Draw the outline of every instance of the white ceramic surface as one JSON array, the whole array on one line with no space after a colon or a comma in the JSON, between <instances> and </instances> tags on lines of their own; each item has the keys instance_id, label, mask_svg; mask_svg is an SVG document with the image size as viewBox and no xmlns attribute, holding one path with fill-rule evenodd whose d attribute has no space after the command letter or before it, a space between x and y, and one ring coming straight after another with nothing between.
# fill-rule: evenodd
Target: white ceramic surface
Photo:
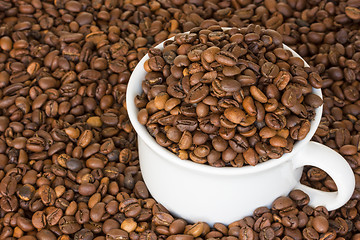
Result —
<instances>
[{"instance_id":1,"label":"white ceramic surface","mask_svg":"<svg viewBox=\"0 0 360 240\"><path fill-rule=\"evenodd\" d=\"M253 210L261 206L269 206L277 197L286 195L294 188L301 189L310 195L311 200L310 205L315 206L323 205L331 210L341 207L350 199L355 187L355 180L351 168L343 157L326 146L310 141L316 130L322 116L322 106L316 109L316 117L311 123L310 131L304 140L296 142L291 153L284 154L281 158L272 160L253 166L247 166L240 168L227 167L217 168L195 163L189 160L182 160L166 149L157 144L155 140L148 132L145 126L141 125L137 119L138 110L134 103L135 96L142 93L141 83L145 78L146 72L143 67L144 63L148 58L147 54L138 64L132 74L128 84L126 100L129 117L132 124L138 135L138 141L140 165L144 180L153 197L175 215L186 219L192 222L202 221L212 224L216 222L227 224L252 214ZM299 183L304 164L319 167L330 175L338 186L338 191L333 193L324 192L307 187ZM322 97L321 90L314 88L312 92ZM294 56L301 57L291 49L284 45L284 49L289 49ZM163 42L156 47L162 50Z\"/></svg>"}]
</instances>

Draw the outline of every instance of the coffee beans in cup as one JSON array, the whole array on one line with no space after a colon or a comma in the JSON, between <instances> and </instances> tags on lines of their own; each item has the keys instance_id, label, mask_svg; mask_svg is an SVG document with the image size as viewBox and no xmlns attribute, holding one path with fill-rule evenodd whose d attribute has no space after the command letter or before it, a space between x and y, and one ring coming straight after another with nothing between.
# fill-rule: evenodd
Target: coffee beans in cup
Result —
<instances>
[{"instance_id":1,"label":"coffee beans in cup","mask_svg":"<svg viewBox=\"0 0 360 240\"><path fill-rule=\"evenodd\" d=\"M143 64L147 74L142 84L143 93L134 100L139 109L138 120L141 124L145 125L158 144L170 150L182 159L189 159L197 163L206 164L216 167L254 165L272 159L280 158L284 153L291 152L295 142L305 138L310 129L310 123L315 115L314 109L322 105L322 98L312 93L312 88L322 88L322 79L318 73L309 67L305 67L302 59L292 56L291 52L283 48L281 35L273 30L251 24L247 27L224 30L219 26L211 26L205 29L195 28L187 33L178 33L173 40L164 41L164 49L150 48L149 59Z\"/></svg>"}]
</instances>

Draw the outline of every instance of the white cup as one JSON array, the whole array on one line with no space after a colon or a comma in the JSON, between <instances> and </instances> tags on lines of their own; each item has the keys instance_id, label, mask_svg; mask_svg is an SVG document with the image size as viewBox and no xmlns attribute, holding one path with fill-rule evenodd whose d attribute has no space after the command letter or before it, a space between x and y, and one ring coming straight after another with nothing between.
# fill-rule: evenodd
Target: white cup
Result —
<instances>
[{"instance_id":1,"label":"white cup","mask_svg":"<svg viewBox=\"0 0 360 240\"><path fill-rule=\"evenodd\" d=\"M211 225L217 222L227 224L252 214L257 207L264 206L270 207L271 203L280 196L287 195L292 189L301 189L310 196L310 206L324 206L329 210L337 209L346 203L352 195L355 187L355 180L352 170L344 158L338 153L322 144L310 141L320 122L322 111L322 106L317 108L315 119L311 121L311 128L305 139L295 142L292 152L286 153L279 159L272 159L254 166L245 166L240 168L228 167L216 168L208 165L198 164L188 160L182 160L170 151L160 146L148 132L145 126L141 125L137 119L138 110L135 105L134 98L142 93L141 83L145 78L144 62L150 57L146 54L135 68L130 78L127 89L126 100L128 115L133 126L138 135L138 145L140 165L143 178L152 196L173 214L192 222L203 221ZM300 178L305 165L315 166L325 171L334 181L338 188L337 192L324 192L306 186L300 183ZM294 56L301 58L306 66L310 66L295 52L284 44L284 48L290 50ZM313 88L313 92L322 98L321 90ZM163 42L155 47L163 50Z\"/></svg>"}]
</instances>

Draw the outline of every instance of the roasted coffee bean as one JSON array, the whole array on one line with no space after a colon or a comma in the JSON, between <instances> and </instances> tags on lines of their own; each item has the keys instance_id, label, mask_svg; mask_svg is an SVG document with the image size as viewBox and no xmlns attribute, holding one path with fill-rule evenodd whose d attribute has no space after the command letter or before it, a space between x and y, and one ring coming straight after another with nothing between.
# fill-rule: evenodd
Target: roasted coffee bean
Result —
<instances>
[{"instance_id":1,"label":"roasted coffee bean","mask_svg":"<svg viewBox=\"0 0 360 240\"><path fill-rule=\"evenodd\" d=\"M46 221L48 225L53 226L57 224L62 216L63 216L63 212L60 208L50 207L46 209Z\"/></svg>"},{"instance_id":2,"label":"roasted coffee bean","mask_svg":"<svg viewBox=\"0 0 360 240\"><path fill-rule=\"evenodd\" d=\"M52 205L54 205L56 197L55 191L48 185L44 185L39 188L39 194L43 203L47 206Z\"/></svg>"},{"instance_id":3,"label":"roasted coffee bean","mask_svg":"<svg viewBox=\"0 0 360 240\"><path fill-rule=\"evenodd\" d=\"M289 108L293 107L298 104L298 93L297 89L293 88L288 88L284 93L282 96L281 101L282 103L285 107Z\"/></svg>"},{"instance_id":4,"label":"roasted coffee bean","mask_svg":"<svg viewBox=\"0 0 360 240\"><path fill-rule=\"evenodd\" d=\"M248 148L243 154L245 160L249 165L253 166L257 164L259 160L258 154L256 152L253 148Z\"/></svg>"},{"instance_id":5,"label":"roasted coffee bean","mask_svg":"<svg viewBox=\"0 0 360 240\"><path fill-rule=\"evenodd\" d=\"M149 65L150 69L154 71L158 71L162 70L163 66L164 68L165 63L164 59L162 57L158 56L154 56L149 59Z\"/></svg>"},{"instance_id":6,"label":"roasted coffee bean","mask_svg":"<svg viewBox=\"0 0 360 240\"><path fill-rule=\"evenodd\" d=\"M311 87L317 88L321 88L322 86L322 81L323 81L319 74L318 74L314 72L312 72L311 74L310 72L309 79L309 83L313 86Z\"/></svg>"},{"instance_id":7,"label":"roasted coffee bean","mask_svg":"<svg viewBox=\"0 0 360 240\"><path fill-rule=\"evenodd\" d=\"M303 237L306 239L317 239L319 238L319 234L314 229L310 227L306 227L308 228L305 228L302 232Z\"/></svg>"},{"instance_id":8,"label":"roasted coffee bean","mask_svg":"<svg viewBox=\"0 0 360 240\"><path fill-rule=\"evenodd\" d=\"M272 207L273 210L277 210L281 211L282 210L287 209L294 205L294 203L291 198L285 197L280 197L278 198L273 202Z\"/></svg>"},{"instance_id":9,"label":"roasted coffee bean","mask_svg":"<svg viewBox=\"0 0 360 240\"><path fill-rule=\"evenodd\" d=\"M290 73L285 71L280 71L273 81L277 88L281 91L285 89L289 82L291 78L291 77Z\"/></svg>"},{"instance_id":10,"label":"roasted coffee bean","mask_svg":"<svg viewBox=\"0 0 360 240\"><path fill-rule=\"evenodd\" d=\"M72 216L65 216L61 218L59 222L59 227L62 233L67 234L72 234L80 230L81 229L81 225L80 224L76 222L75 218Z\"/></svg>"},{"instance_id":11,"label":"roasted coffee bean","mask_svg":"<svg viewBox=\"0 0 360 240\"><path fill-rule=\"evenodd\" d=\"M83 209L79 209L75 215L75 217L76 221L80 224L83 224L89 222L90 218L90 213L89 209L85 208L81 208Z\"/></svg>"},{"instance_id":12,"label":"roasted coffee bean","mask_svg":"<svg viewBox=\"0 0 360 240\"><path fill-rule=\"evenodd\" d=\"M275 130L279 130L284 128L286 124L286 118L282 115L278 115L273 113L269 113L265 115L265 122L268 127Z\"/></svg>"},{"instance_id":13,"label":"roasted coffee bean","mask_svg":"<svg viewBox=\"0 0 360 240\"><path fill-rule=\"evenodd\" d=\"M40 229L45 228L46 224L47 224L46 221L46 217L44 212L42 211L38 211L34 213L32 217L32 223L35 228Z\"/></svg>"},{"instance_id":14,"label":"roasted coffee bean","mask_svg":"<svg viewBox=\"0 0 360 240\"><path fill-rule=\"evenodd\" d=\"M53 240L57 239L55 234L51 231L46 229L43 229L37 233L36 236L37 238L41 240L46 239Z\"/></svg>"},{"instance_id":15,"label":"roasted coffee bean","mask_svg":"<svg viewBox=\"0 0 360 240\"><path fill-rule=\"evenodd\" d=\"M215 58L216 54L220 52L220 48L215 46L213 46L203 51L203 53L201 55L204 60L209 63L211 63L215 61Z\"/></svg>"},{"instance_id":16,"label":"roasted coffee bean","mask_svg":"<svg viewBox=\"0 0 360 240\"><path fill-rule=\"evenodd\" d=\"M16 191L16 187L17 183L15 179L9 176L7 176L3 178L0 183L0 192L4 195L10 196L14 194Z\"/></svg>"},{"instance_id":17,"label":"roasted coffee bean","mask_svg":"<svg viewBox=\"0 0 360 240\"><path fill-rule=\"evenodd\" d=\"M294 201L295 201L298 206L303 206L308 204L309 203L309 199L308 195L304 194L305 193L299 190L293 190L289 195L290 198Z\"/></svg>"},{"instance_id":18,"label":"roasted coffee bean","mask_svg":"<svg viewBox=\"0 0 360 240\"><path fill-rule=\"evenodd\" d=\"M252 228L248 226L245 226L241 228L239 234L239 238L242 239L255 239L255 234L256 234Z\"/></svg>"},{"instance_id":19,"label":"roasted coffee bean","mask_svg":"<svg viewBox=\"0 0 360 240\"><path fill-rule=\"evenodd\" d=\"M230 121L234 123L239 124L244 120L245 116L245 114L243 110L239 108L231 107L232 108L227 108L224 112L224 116Z\"/></svg>"},{"instance_id":20,"label":"roasted coffee bean","mask_svg":"<svg viewBox=\"0 0 360 240\"><path fill-rule=\"evenodd\" d=\"M359 20L360 18L360 13L358 8L350 6L349 6L345 8L345 13L350 19L355 20Z\"/></svg>"},{"instance_id":21,"label":"roasted coffee bean","mask_svg":"<svg viewBox=\"0 0 360 240\"><path fill-rule=\"evenodd\" d=\"M255 86L251 86L250 89L251 94L255 100L256 100L262 103L266 103L268 100L266 96L260 89Z\"/></svg>"},{"instance_id":22,"label":"roasted coffee bean","mask_svg":"<svg viewBox=\"0 0 360 240\"><path fill-rule=\"evenodd\" d=\"M126 231L119 229L113 229L109 231L106 235L106 239L112 240L121 239L129 239L128 234Z\"/></svg>"},{"instance_id":23,"label":"roasted coffee bean","mask_svg":"<svg viewBox=\"0 0 360 240\"><path fill-rule=\"evenodd\" d=\"M215 55L215 59L217 62L226 66L230 66L230 67L235 65L237 61L235 56L231 53L230 52L220 51Z\"/></svg>"},{"instance_id":24,"label":"roasted coffee bean","mask_svg":"<svg viewBox=\"0 0 360 240\"><path fill-rule=\"evenodd\" d=\"M308 105L316 108L322 105L323 102L321 98L318 96L314 94L310 94L305 97L305 101Z\"/></svg>"},{"instance_id":25,"label":"roasted coffee bean","mask_svg":"<svg viewBox=\"0 0 360 240\"><path fill-rule=\"evenodd\" d=\"M235 92L239 91L241 87L240 88L241 84L238 81L230 79L225 79L220 82L220 86L221 90L228 92Z\"/></svg>"},{"instance_id":26,"label":"roasted coffee bean","mask_svg":"<svg viewBox=\"0 0 360 240\"><path fill-rule=\"evenodd\" d=\"M323 216L316 216L312 221L312 225L315 230L319 233L326 233L328 231L329 225L328 220Z\"/></svg>"},{"instance_id":27,"label":"roasted coffee bean","mask_svg":"<svg viewBox=\"0 0 360 240\"><path fill-rule=\"evenodd\" d=\"M28 184L26 184L22 186L17 192L18 195L20 199L27 201L31 200L35 193L35 189L32 185Z\"/></svg>"},{"instance_id":28,"label":"roasted coffee bean","mask_svg":"<svg viewBox=\"0 0 360 240\"><path fill-rule=\"evenodd\" d=\"M80 185L78 189L79 193L85 196L89 196L96 192L96 186L94 184L90 183L84 183Z\"/></svg>"},{"instance_id":29,"label":"roasted coffee bean","mask_svg":"<svg viewBox=\"0 0 360 240\"><path fill-rule=\"evenodd\" d=\"M94 239L94 235L91 230L87 229L81 229L81 230L77 232L74 236L74 239L85 240L90 240Z\"/></svg>"},{"instance_id":30,"label":"roasted coffee bean","mask_svg":"<svg viewBox=\"0 0 360 240\"><path fill-rule=\"evenodd\" d=\"M264 76L270 78L274 78L278 75L279 71L279 67L277 65L270 62L266 62L261 68L261 71Z\"/></svg>"},{"instance_id":31,"label":"roasted coffee bean","mask_svg":"<svg viewBox=\"0 0 360 240\"><path fill-rule=\"evenodd\" d=\"M16 222L20 229L26 232L28 232L34 230L34 228L31 222L32 221L28 219L20 216L18 218L17 216Z\"/></svg>"}]
</instances>

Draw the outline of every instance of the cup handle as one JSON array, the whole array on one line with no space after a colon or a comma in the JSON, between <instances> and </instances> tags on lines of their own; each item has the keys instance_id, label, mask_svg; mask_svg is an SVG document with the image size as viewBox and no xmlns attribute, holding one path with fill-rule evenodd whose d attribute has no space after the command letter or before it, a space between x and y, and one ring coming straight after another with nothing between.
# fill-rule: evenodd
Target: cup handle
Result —
<instances>
[{"instance_id":1,"label":"cup handle","mask_svg":"<svg viewBox=\"0 0 360 240\"><path fill-rule=\"evenodd\" d=\"M334 181L338 190L337 192L327 192L315 189L304 185L299 182L294 188L302 190L309 195L310 199L309 205L314 207L319 206L325 206L330 211L342 207L351 197L355 187L355 178L352 170L346 160L337 152L326 146L310 140L292 159L294 168L299 168L308 165L317 167L325 171Z\"/></svg>"}]
</instances>

